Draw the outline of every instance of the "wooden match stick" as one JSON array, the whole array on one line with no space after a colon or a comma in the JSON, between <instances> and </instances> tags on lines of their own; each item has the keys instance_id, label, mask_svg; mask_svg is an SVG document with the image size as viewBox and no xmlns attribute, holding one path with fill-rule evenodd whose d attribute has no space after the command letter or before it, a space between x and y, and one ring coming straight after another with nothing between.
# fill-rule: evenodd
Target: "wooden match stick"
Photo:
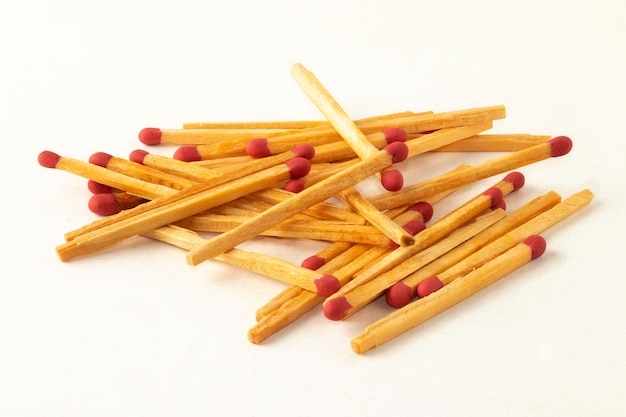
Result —
<instances>
[{"instance_id":1,"label":"wooden match stick","mask_svg":"<svg viewBox=\"0 0 626 417\"><path fill-rule=\"evenodd\" d=\"M512 152L522 150L549 141L552 137L548 135L512 134L479 134L432 150L434 151L445 152Z\"/></svg>"},{"instance_id":2,"label":"wooden match stick","mask_svg":"<svg viewBox=\"0 0 626 417\"><path fill-rule=\"evenodd\" d=\"M148 200L123 192L117 192L115 193L103 193L95 194L89 199L88 208L94 213L101 216L110 216L118 213L122 211L134 208L141 204L145 204Z\"/></svg>"},{"instance_id":3,"label":"wooden match stick","mask_svg":"<svg viewBox=\"0 0 626 417\"><path fill-rule=\"evenodd\" d=\"M294 64L291 69L291 74L305 93L340 135L350 146L361 159L367 158L379 151L370 141L329 92L314 74L308 70L301 64ZM398 171L389 167L381 172L381 182L385 189L392 191L397 191L403 186L402 174Z\"/></svg>"},{"instance_id":4,"label":"wooden match stick","mask_svg":"<svg viewBox=\"0 0 626 417\"><path fill-rule=\"evenodd\" d=\"M224 122L189 122L182 125L183 129L259 129L270 129L293 130L301 129L320 126L327 126L328 122L325 120L277 120L273 121L246 121Z\"/></svg>"},{"instance_id":5,"label":"wooden match stick","mask_svg":"<svg viewBox=\"0 0 626 417\"><path fill-rule=\"evenodd\" d=\"M165 186L144 181L113 171L91 163L68 157L64 157L50 151L42 151L37 158L41 166L48 168L56 168L111 187L116 188L145 199L153 199L163 195L170 195L176 193L176 190Z\"/></svg>"},{"instance_id":6,"label":"wooden match stick","mask_svg":"<svg viewBox=\"0 0 626 417\"><path fill-rule=\"evenodd\" d=\"M161 170L138 163L134 161L121 158L102 152L98 152L91 155L89 162L96 165L151 183L163 185L176 190L181 190L196 184L195 182L177 175L172 175Z\"/></svg>"},{"instance_id":7,"label":"wooden match stick","mask_svg":"<svg viewBox=\"0 0 626 417\"><path fill-rule=\"evenodd\" d=\"M222 172L186 162L160 155L153 154L141 149L138 149L131 152L129 156L130 160L136 163L164 171L169 172L193 182L200 182L212 180L221 176Z\"/></svg>"},{"instance_id":8,"label":"wooden match stick","mask_svg":"<svg viewBox=\"0 0 626 417\"><path fill-rule=\"evenodd\" d=\"M388 166L405 159L407 148L403 142L394 142L373 156L362 161L310 187L295 195L288 200L273 207L238 227L214 237L205 245L191 251L187 254L187 260L189 264L196 265L238 245L311 206L321 202L352 186Z\"/></svg>"},{"instance_id":9,"label":"wooden match stick","mask_svg":"<svg viewBox=\"0 0 626 417\"><path fill-rule=\"evenodd\" d=\"M553 157L559 157L565 155L571 150L572 142L568 137L558 136L545 143L488 160L480 164L462 169L418 183L404 187L402 193L387 192L369 200L380 210L398 206L413 201L418 201L430 195L449 189L455 188L511 170Z\"/></svg>"},{"instance_id":10,"label":"wooden match stick","mask_svg":"<svg viewBox=\"0 0 626 417\"><path fill-rule=\"evenodd\" d=\"M518 189L524 183L520 178L521 174L514 173L509 175L492 187L446 215L430 226L416 237L414 245L399 248L390 253L378 262L361 271L353 279L351 285L355 287L366 283L452 233L452 232L473 219L480 214L493 207L497 207L504 196ZM343 320L362 307L366 300L361 298L358 294L347 293L329 297L324 304L324 315L331 320ZM387 288L379 288L380 293L384 292Z\"/></svg>"},{"instance_id":11,"label":"wooden match stick","mask_svg":"<svg viewBox=\"0 0 626 417\"><path fill-rule=\"evenodd\" d=\"M293 130L282 128L262 127L250 128L241 127L223 128L216 127L214 128L204 127L200 128L166 129L162 129L149 127L141 130L138 135L138 138L143 144L152 146L162 144L187 145L201 145L210 144L226 140L242 140L260 137L269 137L287 132L293 132Z\"/></svg>"},{"instance_id":12,"label":"wooden match stick","mask_svg":"<svg viewBox=\"0 0 626 417\"><path fill-rule=\"evenodd\" d=\"M392 339L402 333L433 317L465 299L536 258L542 255L545 249L545 240L540 236L534 235L526 238L523 242L477 269L427 297L419 300L395 311L386 317L368 326L363 333L352 339L351 346L354 352L361 354Z\"/></svg>"},{"instance_id":13,"label":"wooden match stick","mask_svg":"<svg viewBox=\"0 0 626 417\"><path fill-rule=\"evenodd\" d=\"M466 139L491 128L493 124L491 120L473 125L464 126L442 129L422 135L420 137L406 141L409 151L409 158L423 153L441 148L443 146L450 145L456 142Z\"/></svg>"},{"instance_id":14,"label":"wooden match stick","mask_svg":"<svg viewBox=\"0 0 626 417\"><path fill-rule=\"evenodd\" d=\"M188 197L180 198L174 198L172 202L160 205L153 209L149 209L134 213L121 220L80 235L69 241L57 247L57 253L60 259L65 261L75 257L88 254L103 248L108 247L125 239L180 220L209 209L231 201L256 191L274 186L280 182L293 177L297 177L307 174L310 164L306 158L297 157L286 163L213 188L204 188L206 184L202 183L177 193ZM125 211L119 214L132 212L148 205L147 203L133 209Z\"/></svg>"},{"instance_id":15,"label":"wooden match stick","mask_svg":"<svg viewBox=\"0 0 626 417\"><path fill-rule=\"evenodd\" d=\"M340 284L336 278L329 274L321 274L268 255L237 249L233 249L216 257L217 260L290 284L323 296L328 296L338 289ZM188 250L205 243L205 239L194 232L180 227L168 225L143 233L143 235Z\"/></svg>"},{"instance_id":16,"label":"wooden match stick","mask_svg":"<svg viewBox=\"0 0 626 417\"><path fill-rule=\"evenodd\" d=\"M538 215L553 207L561 201L561 197L556 193L551 191L528 202L492 226L457 247L447 252L427 265L417 270L388 288L386 292L386 302L393 307L400 308L407 304L415 297L418 284L427 278L434 276L459 263L498 238Z\"/></svg>"}]
</instances>

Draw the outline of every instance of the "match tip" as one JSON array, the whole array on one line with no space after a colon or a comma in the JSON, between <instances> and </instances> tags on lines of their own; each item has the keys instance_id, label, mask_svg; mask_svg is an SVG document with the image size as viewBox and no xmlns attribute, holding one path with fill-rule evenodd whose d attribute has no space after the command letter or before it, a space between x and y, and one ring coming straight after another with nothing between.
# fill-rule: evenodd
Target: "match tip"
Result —
<instances>
[{"instance_id":1,"label":"match tip","mask_svg":"<svg viewBox=\"0 0 626 417\"><path fill-rule=\"evenodd\" d=\"M106 167L112 157L112 155L102 152L97 152L93 154L90 157L88 161L93 164L96 165L103 167Z\"/></svg>"},{"instance_id":2,"label":"match tip","mask_svg":"<svg viewBox=\"0 0 626 417\"><path fill-rule=\"evenodd\" d=\"M304 180L300 179L291 179L286 182L283 188L287 191L294 193L298 193L305 189L306 183Z\"/></svg>"},{"instance_id":3,"label":"match tip","mask_svg":"<svg viewBox=\"0 0 626 417\"><path fill-rule=\"evenodd\" d=\"M444 283L436 276L432 276L427 278L418 284L416 291L419 298L423 298L440 289L444 287Z\"/></svg>"},{"instance_id":4,"label":"match tip","mask_svg":"<svg viewBox=\"0 0 626 417\"><path fill-rule=\"evenodd\" d=\"M381 183L384 188L388 191L398 191L402 189L404 183L404 179L402 173L394 168L390 170L384 171L381 175Z\"/></svg>"},{"instance_id":5,"label":"match tip","mask_svg":"<svg viewBox=\"0 0 626 417\"><path fill-rule=\"evenodd\" d=\"M414 219L403 226L404 230L408 233L413 236L426 229L426 225L423 221L418 219Z\"/></svg>"},{"instance_id":6,"label":"match tip","mask_svg":"<svg viewBox=\"0 0 626 417\"><path fill-rule=\"evenodd\" d=\"M433 207L430 203L426 202L420 202L413 205L410 209L410 210L419 212L422 216L422 221L425 223L429 221L432 217L434 212Z\"/></svg>"},{"instance_id":7,"label":"match tip","mask_svg":"<svg viewBox=\"0 0 626 417\"><path fill-rule=\"evenodd\" d=\"M328 300L324 303L323 310L324 315L329 319L334 321L338 321L344 319L347 315L348 310L353 307L347 300L345 296L339 296L341 297L332 298Z\"/></svg>"},{"instance_id":8,"label":"match tip","mask_svg":"<svg viewBox=\"0 0 626 417\"><path fill-rule=\"evenodd\" d=\"M138 149L133 151L129 154L129 159L134 162L141 164L145 163L144 162L145 157L149 154L147 151Z\"/></svg>"},{"instance_id":9,"label":"match tip","mask_svg":"<svg viewBox=\"0 0 626 417\"><path fill-rule=\"evenodd\" d=\"M341 288L341 284L337 278L329 274L324 274L319 278L313 281L317 289L317 293L325 297L328 297L336 292Z\"/></svg>"},{"instance_id":10,"label":"match tip","mask_svg":"<svg viewBox=\"0 0 626 417\"><path fill-rule=\"evenodd\" d=\"M525 179L524 175L520 172L512 172L505 176L503 180L508 182L512 184L514 188L514 190L517 190L523 187L525 183Z\"/></svg>"},{"instance_id":11,"label":"match tip","mask_svg":"<svg viewBox=\"0 0 626 417\"><path fill-rule=\"evenodd\" d=\"M301 266L304 268L312 270L316 270L325 264L325 259L321 257L316 255L312 255L301 262Z\"/></svg>"},{"instance_id":12,"label":"match tip","mask_svg":"<svg viewBox=\"0 0 626 417\"><path fill-rule=\"evenodd\" d=\"M305 158L309 160L311 160L315 155L315 149L312 145L308 144L300 144L292 149L292 151L295 155L296 156Z\"/></svg>"},{"instance_id":13,"label":"match tip","mask_svg":"<svg viewBox=\"0 0 626 417\"><path fill-rule=\"evenodd\" d=\"M92 180L88 180L87 184L88 190L94 194L100 194L111 193L113 192L113 188L107 185L103 184L97 182Z\"/></svg>"},{"instance_id":14,"label":"match tip","mask_svg":"<svg viewBox=\"0 0 626 417\"><path fill-rule=\"evenodd\" d=\"M104 216L108 216L116 214L120 212L121 210L117 203L116 199L114 194L110 193L106 193L104 194L96 194L92 196L89 200L88 205L89 209L94 213L98 215Z\"/></svg>"},{"instance_id":15,"label":"match tip","mask_svg":"<svg viewBox=\"0 0 626 417\"><path fill-rule=\"evenodd\" d=\"M491 198L492 202L491 208L494 209L498 207L503 200L503 193L501 189L497 187L492 187L483 192L483 195L489 196Z\"/></svg>"},{"instance_id":16,"label":"match tip","mask_svg":"<svg viewBox=\"0 0 626 417\"><path fill-rule=\"evenodd\" d=\"M546 246L546 241L542 236L538 235L532 235L521 241L531 249L531 259L535 259L541 256L545 252Z\"/></svg>"},{"instance_id":17,"label":"match tip","mask_svg":"<svg viewBox=\"0 0 626 417\"><path fill-rule=\"evenodd\" d=\"M245 146L245 150L248 155L254 158L261 158L266 157L272 155L268 146L268 140L265 138L255 138L248 141Z\"/></svg>"},{"instance_id":18,"label":"match tip","mask_svg":"<svg viewBox=\"0 0 626 417\"><path fill-rule=\"evenodd\" d=\"M139 140L143 143L150 146L157 145L161 143L161 139L162 133L160 129L156 128L152 128L148 127L150 128L145 128L140 131L138 135Z\"/></svg>"},{"instance_id":19,"label":"match tip","mask_svg":"<svg viewBox=\"0 0 626 417\"><path fill-rule=\"evenodd\" d=\"M284 163L288 166L291 179L297 179L306 176L310 172L311 164L309 160L305 158L300 157L296 157Z\"/></svg>"},{"instance_id":20,"label":"match tip","mask_svg":"<svg viewBox=\"0 0 626 417\"><path fill-rule=\"evenodd\" d=\"M408 147L405 143L401 142L394 142L384 147L384 150L388 152L392 157L392 163L398 163L404 161L408 156L409 151Z\"/></svg>"},{"instance_id":21,"label":"match tip","mask_svg":"<svg viewBox=\"0 0 626 417\"><path fill-rule=\"evenodd\" d=\"M55 168L61 156L53 152L49 151L42 151L38 156L38 161L41 166L48 168Z\"/></svg>"},{"instance_id":22,"label":"match tip","mask_svg":"<svg viewBox=\"0 0 626 417\"><path fill-rule=\"evenodd\" d=\"M178 148L175 152L173 156L174 159L179 160L186 162L200 161L202 158L196 146L185 146Z\"/></svg>"},{"instance_id":23,"label":"match tip","mask_svg":"<svg viewBox=\"0 0 626 417\"><path fill-rule=\"evenodd\" d=\"M399 281L387 289L385 297L386 297L386 301L389 306L397 308L401 308L410 303L412 298L411 291L411 287L407 285L403 282Z\"/></svg>"},{"instance_id":24,"label":"match tip","mask_svg":"<svg viewBox=\"0 0 626 417\"><path fill-rule=\"evenodd\" d=\"M548 141L551 147L551 157L557 157L562 156L570 152L573 146L572 140L566 136L557 136Z\"/></svg>"},{"instance_id":25,"label":"match tip","mask_svg":"<svg viewBox=\"0 0 626 417\"><path fill-rule=\"evenodd\" d=\"M394 142L405 142L407 138L407 134L405 130L401 128L390 128L382 130L384 135L387 143L390 144Z\"/></svg>"}]
</instances>

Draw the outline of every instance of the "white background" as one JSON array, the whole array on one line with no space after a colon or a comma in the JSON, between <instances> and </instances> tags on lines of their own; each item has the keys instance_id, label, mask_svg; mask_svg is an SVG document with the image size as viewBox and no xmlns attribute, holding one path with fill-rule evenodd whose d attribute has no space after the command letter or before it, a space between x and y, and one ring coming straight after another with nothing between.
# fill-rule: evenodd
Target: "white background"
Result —
<instances>
[{"instance_id":1,"label":"white background","mask_svg":"<svg viewBox=\"0 0 626 417\"><path fill-rule=\"evenodd\" d=\"M94 3L66 0L51 2L29 0L3 3L0 9L0 113L3 227L0 278L0 416L314 416L463 415L490 416L623 416L626 362L624 251L624 151L626 7L623 1L378 1L111 1ZM350 350L350 340L389 309L379 301L344 322L329 322L317 309L258 347L246 341L256 310L285 285L214 261L188 267L181 250L139 237L93 255L62 264L53 249L63 241L63 234L95 219L86 206L89 194L82 178L38 166L37 154L46 149L85 161L98 150L125 158L137 147L170 156L175 148L145 148L136 138L141 127L175 128L192 121L315 119L322 118L288 73L296 61L313 71L353 118L407 110L443 111L499 104L507 106L507 119L497 122L493 132L569 135L575 143L571 154L520 169L526 176L526 187L506 199L510 210L551 189L565 196L589 187L597 196L589 207L546 232L548 250L543 257L403 336L359 357ZM403 166L409 182L429 178L462 162L477 162L491 155L430 155ZM247 246L297 262L325 246L321 243L285 243L266 237ZM434 208L438 217L499 180L495 177L476 184Z\"/></svg>"}]
</instances>

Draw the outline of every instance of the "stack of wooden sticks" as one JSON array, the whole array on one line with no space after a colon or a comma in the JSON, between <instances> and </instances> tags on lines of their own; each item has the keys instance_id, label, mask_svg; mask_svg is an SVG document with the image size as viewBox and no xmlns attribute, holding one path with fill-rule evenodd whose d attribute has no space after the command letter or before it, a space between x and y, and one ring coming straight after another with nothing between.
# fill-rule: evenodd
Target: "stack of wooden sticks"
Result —
<instances>
[{"instance_id":1,"label":"stack of wooden sticks","mask_svg":"<svg viewBox=\"0 0 626 417\"><path fill-rule=\"evenodd\" d=\"M494 121L506 117L503 105L446 112L403 112L353 121L314 75L298 63L292 67L292 76L327 120L235 123L196 123L169 130L150 128L140 131L139 139L148 146L163 143L182 145L171 158L136 149L127 160L99 152L86 162L45 151L38 156L41 166L60 169L87 178L93 194L89 208L105 217L65 234L65 242L55 249L62 261L93 253L139 234L186 249L188 263L195 265L213 258L286 282L289 286L257 311L256 324L247 332L250 342L260 343L318 305L330 320L343 320L383 295L395 311L367 328L352 340L352 349L360 354L393 338L469 296L542 254L546 245L540 233L590 203L594 194L585 189L563 200L555 191L535 198L512 213L506 214L503 197L523 186L525 177L515 169L569 152L572 145L570 138L522 134L484 134ZM504 153L475 166L461 165L443 175L409 185L394 165L432 151L484 151ZM298 265L273 257L236 248L240 244L259 235L327 241L329 246ZM428 226L433 204L460 188L475 181L507 173L500 181ZM375 175L387 191L375 196L364 196L354 186ZM208 240L201 232L219 232Z\"/></svg>"}]
</instances>

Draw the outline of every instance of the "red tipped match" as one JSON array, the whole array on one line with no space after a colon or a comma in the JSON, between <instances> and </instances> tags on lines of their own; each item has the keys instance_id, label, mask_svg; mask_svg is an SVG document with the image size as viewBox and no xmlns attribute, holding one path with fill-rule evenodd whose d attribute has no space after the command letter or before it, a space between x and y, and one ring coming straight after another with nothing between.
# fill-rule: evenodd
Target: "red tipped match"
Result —
<instances>
[{"instance_id":1,"label":"red tipped match","mask_svg":"<svg viewBox=\"0 0 626 417\"><path fill-rule=\"evenodd\" d=\"M436 276L431 277L427 278L418 284L417 289L417 295L419 298L423 298L440 289L444 287L444 283Z\"/></svg>"},{"instance_id":2,"label":"red tipped match","mask_svg":"<svg viewBox=\"0 0 626 417\"><path fill-rule=\"evenodd\" d=\"M506 210L507 204L506 206L506 201L503 199L496 203L498 204L492 205L491 209L494 210L499 209Z\"/></svg>"},{"instance_id":3,"label":"red tipped match","mask_svg":"<svg viewBox=\"0 0 626 417\"><path fill-rule=\"evenodd\" d=\"M112 157L112 155L102 152L96 152L98 153L94 153L89 159L89 162L95 165L101 166L102 167L106 167Z\"/></svg>"},{"instance_id":4,"label":"red tipped match","mask_svg":"<svg viewBox=\"0 0 626 417\"><path fill-rule=\"evenodd\" d=\"M325 303L323 308L323 312L326 317L331 320L338 321L344 319L347 315L348 310L353 307L352 306L343 295L340 297L334 298L329 300Z\"/></svg>"},{"instance_id":5,"label":"red tipped match","mask_svg":"<svg viewBox=\"0 0 626 417\"><path fill-rule=\"evenodd\" d=\"M503 199L503 193L499 188L495 187L492 187L488 189L482 194L489 196L492 200L492 204L491 208L497 208L500 203Z\"/></svg>"},{"instance_id":6,"label":"red tipped match","mask_svg":"<svg viewBox=\"0 0 626 417\"><path fill-rule=\"evenodd\" d=\"M41 166L48 168L55 168L61 156L53 152L49 151L42 151L38 156L38 161Z\"/></svg>"},{"instance_id":7,"label":"red tipped match","mask_svg":"<svg viewBox=\"0 0 626 417\"><path fill-rule=\"evenodd\" d=\"M292 179L297 179L306 176L310 172L311 164L309 160L301 157L297 157L290 160L285 163L289 169L290 174Z\"/></svg>"},{"instance_id":8,"label":"red tipped match","mask_svg":"<svg viewBox=\"0 0 626 417\"><path fill-rule=\"evenodd\" d=\"M392 307L399 308L403 307L411 302L412 297L411 292L411 287L407 285L404 282L400 281L389 287L386 293L386 303Z\"/></svg>"},{"instance_id":9,"label":"red tipped match","mask_svg":"<svg viewBox=\"0 0 626 417\"><path fill-rule=\"evenodd\" d=\"M161 143L162 133L160 129L156 128L144 128L139 132L138 137L141 142L147 145L157 145Z\"/></svg>"},{"instance_id":10,"label":"red tipped match","mask_svg":"<svg viewBox=\"0 0 626 417\"><path fill-rule=\"evenodd\" d=\"M298 193L305 189L306 184L304 180L298 179L291 179L286 182L283 188L287 191L294 193Z\"/></svg>"},{"instance_id":11,"label":"red tipped match","mask_svg":"<svg viewBox=\"0 0 626 417\"><path fill-rule=\"evenodd\" d=\"M384 188L388 191L398 191L403 188L404 180L402 173L395 169L391 169L393 170L388 170L383 172L381 176L381 183Z\"/></svg>"},{"instance_id":12,"label":"red tipped match","mask_svg":"<svg viewBox=\"0 0 626 417\"><path fill-rule=\"evenodd\" d=\"M312 145L308 144L301 144L292 149L292 152L297 156L305 158L309 160L311 160L315 155L315 149Z\"/></svg>"},{"instance_id":13,"label":"red tipped match","mask_svg":"<svg viewBox=\"0 0 626 417\"><path fill-rule=\"evenodd\" d=\"M320 295L327 297L333 294L338 291L341 286L341 284L337 278L333 276L328 274L324 274L319 278L314 281L316 286L317 290L316 292Z\"/></svg>"},{"instance_id":14,"label":"red tipped match","mask_svg":"<svg viewBox=\"0 0 626 417\"><path fill-rule=\"evenodd\" d=\"M546 247L546 243L545 239L541 236L537 235L531 235L521 242L525 244L531 249L532 256L531 254L531 259L535 259L541 256L545 251Z\"/></svg>"},{"instance_id":15,"label":"red tipped match","mask_svg":"<svg viewBox=\"0 0 626 417\"><path fill-rule=\"evenodd\" d=\"M325 259L316 255L314 255L307 258L301 262L301 266L304 268L312 270L316 270L325 264Z\"/></svg>"},{"instance_id":16,"label":"red tipped match","mask_svg":"<svg viewBox=\"0 0 626 417\"><path fill-rule=\"evenodd\" d=\"M430 203L426 202L419 202L411 207L410 210L417 211L421 213L422 214L423 222L425 223L429 221L432 217L434 212L433 207Z\"/></svg>"},{"instance_id":17,"label":"red tipped match","mask_svg":"<svg viewBox=\"0 0 626 417\"><path fill-rule=\"evenodd\" d=\"M103 216L108 216L113 215L118 213L122 210L118 205L114 194L96 194L89 199L88 206L91 211L96 214Z\"/></svg>"},{"instance_id":18,"label":"red tipped match","mask_svg":"<svg viewBox=\"0 0 626 417\"><path fill-rule=\"evenodd\" d=\"M177 149L172 158L179 160L187 162L199 161L203 159L202 158L196 146L184 146Z\"/></svg>"},{"instance_id":19,"label":"red tipped match","mask_svg":"<svg viewBox=\"0 0 626 417\"><path fill-rule=\"evenodd\" d=\"M92 180L88 180L87 184L88 190L94 194L102 194L111 193L113 192L113 188L107 185L103 184L97 182Z\"/></svg>"},{"instance_id":20,"label":"red tipped match","mask_svg":"<svg viewBox=\"0 0 626 417\"><path fill-rule=\"evenodd\" d=\"M551 147L551 157L557 157L562 156L570 152L573 146L572 140L566 136L557 136L548 141Z\"/></svg>"},{"instance_id":21,"label":"red tipped match","mask_svg":"<svg viewBox=\"0 0 626 417\"><path fill-rule=\"evenodd\" d=\"M517 190L523 187L525 183L525 178L523 174L519 172L512 172L505 176L503 180L508 182L512 184L514 188L514 190Z\"/></svg>"},{"instance_id":22,"label":"red tipped match","mask_svg":"<svg viewBox=\"0 0 626 417\"><path fill-rule=\"evenodd\" d=\"M266 157L271 155L271 152L268 146L268 140L265 138L256 138L248 141L245 146L245 150L248 155L255 158L261 158Z\"/></svg>"},{"instance_id":23,"label":"red tipped match","mask_svg":"<svg viewBox=\"0 0 626 417\"><path fill-rule=\"evenodd\" d=\"M386 142L389 144L395 142L405 142L407 138L407 134L405 130L401 128L389 128L382 131L385 136Z\"/></svg>"},{"instance_id":24,"label":"red tipped match","mask_svg":"<svg viewBox=\"0 0 626 417\"><path fill-rule=\"evenodd\" d=\"M393 158L392 159L392 163L398 163L404 161L408 156L408 151L409 153L408 147L405 143L401 142L393 142L385 147L384 150L391 154Z\"/></svg>"},{"instance_id":25,"label":"red tipped match","mask_svg":"<svg viewBox=\"0 0 626 417\"><path fill-rule=\"evenodd\" d=\"M149 154L147 151L141 150L138 149L131 152L129 156L129 159L134 162L138 163L143 164L144 162L145 157Z\"/></svg>"}]
</instances>

